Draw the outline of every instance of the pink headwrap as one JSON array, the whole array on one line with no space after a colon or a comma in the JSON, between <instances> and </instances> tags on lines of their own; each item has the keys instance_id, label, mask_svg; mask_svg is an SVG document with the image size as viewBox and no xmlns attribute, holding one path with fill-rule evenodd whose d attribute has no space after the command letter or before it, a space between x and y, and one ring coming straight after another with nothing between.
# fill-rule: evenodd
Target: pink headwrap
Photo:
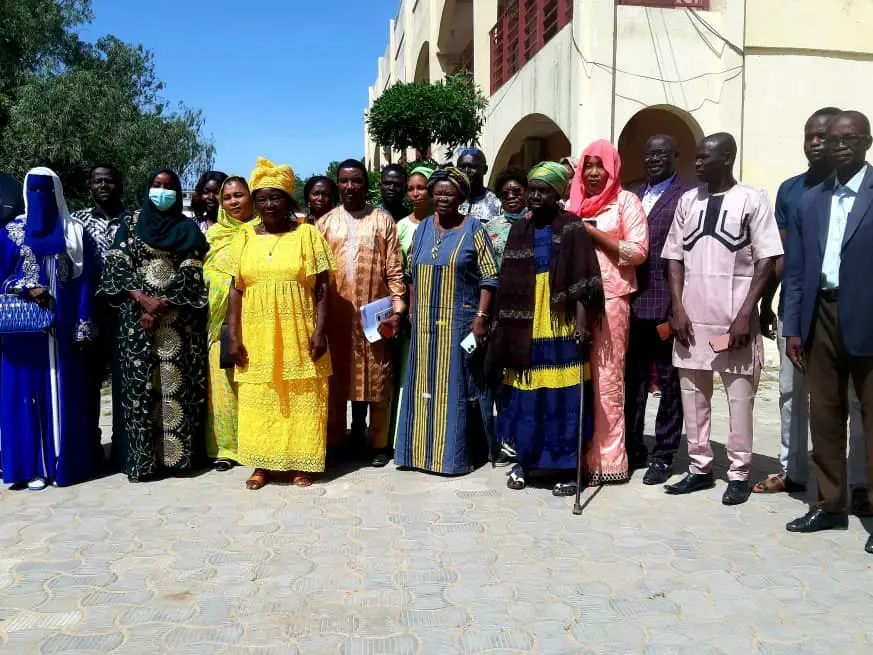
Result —
<instances>
[{"instance_id":1,"label":"pink headwrap","mask_svg":"<svg viewBox=\"0 0 873 655\"><path fill-rule=\"evenodd\" d=\"M620 175L621 165L620 157L614 146L608 140L597 140L590 144L584 151L579 159L579 165L572 182L570 197L569 211L578 215L582 218L591 218L597 215L608 205L616 200L621 189ZM599 157L609 177L606 186L598 195L590 196L586 194L583 181L586 158L590 156Z\"/></svg>"}]
</instances>

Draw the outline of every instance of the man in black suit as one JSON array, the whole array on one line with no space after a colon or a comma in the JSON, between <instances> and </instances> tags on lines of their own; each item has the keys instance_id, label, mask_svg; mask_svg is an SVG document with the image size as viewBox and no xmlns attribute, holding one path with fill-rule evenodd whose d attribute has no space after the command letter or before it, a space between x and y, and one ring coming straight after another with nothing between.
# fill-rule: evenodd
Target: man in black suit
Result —
<instances>
[{"instance_id":1,"label":"man in black suit","mask_svg":"<svg viewBox=\"0 0 873 655\"><path fill-rule=\"evenodd\" d=\"M625 404L626 442L629 463L632 468L645 468L649 454L643 440L648 389L653 366L656 370L661 394L655 428L656 442L642 482L648 485L663 484L671 476L674 457L680 446L683 417L678 372L672 363L673 336L661 340L657 326L668 321L671 313L671 303L666 274L666 263L661 254L675 214L677 204L683 193L691 188L680 179L676 171L678 148L675 140L671 136L657 135L649 139L643 157L648 182L634 191L642 200L649 224L649 254L647 260L636 269L638 289L632 300L625 378L626 382Z\"/></svg>"},{"instance_id":2,"label":"man in black suit","mask_svg":"<svg viewBox=\"0 0 873 655\"><path fill-rule=\"evenodd\" d=\"M843 111L829 125L824 146L836 174L810 190L803 197L799 211L789 220L784 281L786 352L796 367L806 373L810 392L810 422L815 473L818 484L818 503L804 516L787 523L788 532L811 532L827 529L845 529L848 525L846 463L848 404L847 384L851 379L861 404L867 448L866 468L868 480L873 480L873 281L873 170L864 159L873 142L869 119L858 111ZM873 555L873 536L869 538L864 549Z\"/></svg>"}]
</instances>

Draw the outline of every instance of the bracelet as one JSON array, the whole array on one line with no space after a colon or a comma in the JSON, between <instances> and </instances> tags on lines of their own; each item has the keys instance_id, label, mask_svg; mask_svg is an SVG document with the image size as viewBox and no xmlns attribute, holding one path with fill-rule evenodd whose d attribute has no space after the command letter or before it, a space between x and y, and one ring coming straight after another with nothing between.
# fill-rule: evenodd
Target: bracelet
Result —
<instances>
[{"instance_id":1,"label":"bracelet","mask_svg":"<svg viewBox=\"0 0 873 655\"><path fill-rule=\"evenodd\" d=\"M485 312L481 311L478 311L476 315L477 318L483 318L487 319L490 318L489 314Z\"/></svg>"}]
</instances>

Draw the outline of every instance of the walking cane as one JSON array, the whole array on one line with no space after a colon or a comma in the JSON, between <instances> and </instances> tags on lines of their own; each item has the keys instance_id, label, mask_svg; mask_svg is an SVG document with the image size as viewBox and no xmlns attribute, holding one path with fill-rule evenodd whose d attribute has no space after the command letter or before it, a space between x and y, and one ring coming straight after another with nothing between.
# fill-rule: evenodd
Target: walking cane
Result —
<instances>
[{"instance_id":1,"label":"walking cane","mask_svg":"<svg viewBox=\"0 0 873 655\"><path fill-rule=\"evenodd\" d=\"M581 515L583 509L580 502L584 451L584 419L585 397L585 358L582 358L580 365L580 395L578 436L576 481L577 485L573 510L573 515Z\"/></svg>"}]
</instances>

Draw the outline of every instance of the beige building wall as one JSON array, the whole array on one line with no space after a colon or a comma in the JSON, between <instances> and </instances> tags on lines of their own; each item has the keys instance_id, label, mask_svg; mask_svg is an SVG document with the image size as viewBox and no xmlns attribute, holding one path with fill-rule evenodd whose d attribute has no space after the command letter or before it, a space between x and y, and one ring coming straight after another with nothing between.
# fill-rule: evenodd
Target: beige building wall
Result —
<instances>
[{"instance_id":1,"label":"beige building wall","mask_svg":"<svg viewBox=\"0 0 873 655\"><path fill-rule=\"evenodd\" d=\"M491 97L481 145L490 159L492 176L509 163L531 164L533 159L580 154L585 145L598 138L612 139L623 153L626 183L641 179L640 151L650 135L663 131L674 133L680 141L682 175L693 183L694 144L704 134L725 130L735 135L741 151L737 173L747 182L764 187L773 195L781 180L804 169L801 147L802 125L811 111L829 104L873 113L873 85L864 83L873 75L873 0L710 0L710 11L616 5L615 0L575 0L573 20ZM389 49L379 63L378 79L371 89L371 101L378 97L388 82L418 79L439 80L451 68L464 41L473 38L474 78L488 96L491 90L491 29L498 20L498 0L403 0L397 20L391 24ZM369 164L380 164L375 145L365 137Z\"/></svg>"}]
</instances>

